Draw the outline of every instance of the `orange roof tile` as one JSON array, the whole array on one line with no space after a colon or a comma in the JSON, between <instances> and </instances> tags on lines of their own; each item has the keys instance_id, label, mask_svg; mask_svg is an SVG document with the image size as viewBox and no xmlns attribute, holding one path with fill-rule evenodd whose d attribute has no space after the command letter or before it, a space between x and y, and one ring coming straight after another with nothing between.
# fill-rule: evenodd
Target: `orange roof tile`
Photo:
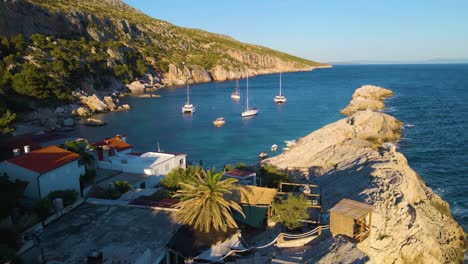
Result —
<instances>
[{"instance_id":1,"label":"orange roof tile","mask_svg":"<svg viewBox=\"0 0 468 264\"><path fill-rule=\"evenodd\" d=\"M31 151L30 153L20 156L12 158L7 161L16 165L38 173L44 173L52 170L79 159L80 155L58 147L56 146L51 146L37 150Z\"/></svg>"},{"instance_id":2,"label":"orange roof tile","mask_svg":"<svg viewBox=\"0 0 468 264\"><path fill-rule=\"evenodd\" d=\"M129 144L123 141L120 136L116 136L112 138L109 138L99 142L93 143L94 146L108 146L109 148L113 148L117 150L118 151L120 151L132 148L132 145Z\"/></svg>"}]
</instances>

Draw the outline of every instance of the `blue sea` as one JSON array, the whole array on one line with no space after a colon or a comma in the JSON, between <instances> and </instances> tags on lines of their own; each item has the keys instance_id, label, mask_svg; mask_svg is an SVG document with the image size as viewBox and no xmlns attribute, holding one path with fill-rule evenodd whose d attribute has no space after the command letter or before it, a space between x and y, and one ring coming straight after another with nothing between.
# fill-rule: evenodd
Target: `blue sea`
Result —
<instances>
[{"instance_id":1,"label":"blue sea","mask_svg":"<svg viewBox=\"0 0 468 264\"><path fill-rule=\"evenodd\" d=\"M349 101L355 89L368 83L392 89L396 95L386 101L387 112L405 123L404 136L399 145L399 150L405 154L411 167L420 174L428 186L450 203L455 218L468 230L468 64L453 65L370 65L336 66L330 69L319 69L315 71L283 74L283 93L289 101L284 105L275 105L272 98L278 93L279 75L275 74L254 77L249 79L250 104L260 108L259 115L248 119L240 118L245 106L245 80L240 81L242 99L238 102L231 101L230 96L236 82L215 82L191 86L191 102L197 107L194 115L183 115L180 110L186 99L185 87L164 88L159 91L160 98L147 98L127 97L120 100L134 107L131 111L102 114L97 116L109 124L103 127L78 127L74 135L96 140L124 133L136 151L156 151L158 143L163 151L188 153L188 160L220 168L226 163L257 163L259 151L269 151L271 144L284 145L284 141L302 137L319 128L343 117L339 112ZM213 128L212 121L218 117L226 118L225 127Z\"/></svg>"}]
</instances>

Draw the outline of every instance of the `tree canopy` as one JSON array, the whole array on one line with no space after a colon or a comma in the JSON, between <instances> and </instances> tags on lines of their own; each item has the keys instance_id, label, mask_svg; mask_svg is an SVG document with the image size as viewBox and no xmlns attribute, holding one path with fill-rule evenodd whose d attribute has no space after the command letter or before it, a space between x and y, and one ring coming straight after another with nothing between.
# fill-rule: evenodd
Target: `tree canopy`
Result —
<instances>
[{"instance_id":1,"label":"tree canopy","mask_svg":"<svg viewBox=\"0 0 468 264\"><path fill-rule=\"evenodd\" d=\"M293 229L301 226L302 224L301 220L305 220L309 218L309 214L307 212L308 202L307 198L303 195L296 196L290 193L287 198L278 202L275 202L272 207L272 220L275 221L280 222L285 225L289 229Z\"/></svg>"},{"instance_id":2,"label":"tree canopy","mask_svg":"<svg viewBox=\"0 0 468 264\"><path fill-rule=\"evenodd\" d=\"M191 183L181 183L182 189L178 190L173 197L182 200L174 206L179 210L176 214L179 221L184 224L188 224L198 231L207 232L211 230L226 232L230 228L237 228L237 225L232 216L233 209L245 217L240 205L233 201L225 200L224 193L230 193L238 187L233 184L238 181L232 178L221 180L222 172L216 174L214 169L206 171L202 169L195 174L195 181Z\"/></svg>"}]
</instances>

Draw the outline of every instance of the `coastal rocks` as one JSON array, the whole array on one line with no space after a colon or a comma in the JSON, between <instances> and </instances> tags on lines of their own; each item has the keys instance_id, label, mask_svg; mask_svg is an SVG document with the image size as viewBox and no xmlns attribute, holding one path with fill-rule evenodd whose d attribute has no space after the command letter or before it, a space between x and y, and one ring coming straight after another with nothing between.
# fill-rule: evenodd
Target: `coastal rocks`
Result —
<instances>
[{"instance_id":1,"label":"coastal rocks","mask_svg":"<svg viewBox=\"0 0 468 264\"><path fill-rule=\"evenodd\" d=\"M105 104L107 105L110 111L115 111L116 109L116 104L114 102L113 98L110 96L105 96L104 99Z\"/></svg>"},{"instance_id":2,"label":"coastal rocks","mask_svg":"<svg viewBox=\"0 0 468 264\"><path fill-rule=\"evenodd\" d=\"M69 127L73 127L75 124L75 122L73 118L67 118L63 120L63 126Z\"/></svg>"},{"instance_id":3,"label":"coastal rocks","mask_svg":"<svg viewBox=\"0 0 468 264\"><path fill-rule=\"evenodd\" d=\"M72 114L73 114L80 117L87 117L92 115L92 113L89 108L81 106L77 108L73 110L72 109Z\"/></svg>"},{"instance_id":4,"label":"coastal rocks","mask_svg":"<svg viewBox=\"0 0 468 264\"><path fill-rule=\"evenodd\" d=\"M133 82L127 85L126 86L127 90L128 88L132 94L136 94L145 92L146 85L145 84L143 81L133 81Z\"/></svg>"},{"instance_id":5,"label":"coastal rocks","mask_svg":"<svg viewBox=\"0 0 468 264\"><path fill-rule=\"evenodd\" d=\"M284 154L262 161L283 169L294 167L306 167L310 169L307 178L314 181L321 187L323 212L327 211L343 198L348 198L374 205L371 235L356 247L369 257L369 263L460 263L467 248L466 234L451 215L449 206L424 183L419 175L409 166L406 157L390 145L401 137L401 123L393 117L379 112L367 111L357 111L353 115L326 126L299 140L294 148ZM317 262L322 258L313 249L306 254ZM346 258L346 251L341 254L333 254ZM322 262L327 263L326 256ZM341 262L338 258L334 262Z\"/></svg>"},{"instance_id":6,"label":"coastal rocks","mask_svg":"<svg viewBox=\"0 0 468 264\"><path fill-rule=\"evenodd\" d=\"M86 117L96 113L113 111L128 110L131 108L128 104L118 105L119 101L118 99L111 96L104 96L103 101L95 94L91 95L93 96L81 95L79 97L79 102L84 105L73 110L72 113L78 116L82 117Z\"/></svg>"},{"instance_id":7,"label":"coastal rocks","mask_svg":"<svg viewBox=\"0 0 468 264\"><path fill-rule=\"evenodd\" d=\"M91 95L93 96L82 96L79 98L82 104L83 104L89 108L92 112L105 112L109 111L109 106L104 102L99 99L96 94Z\"/></svg>"},{"instance_id":8,"label":"coastal rocks","mask_svg":"<svg viewBox=\"0 0 468 264\"><path fill-rule=\"evenodd\" d=\"M393 92L390 90L382 88L377 86L369 85L365 85L356 90L352 96L352 99L348 105L343 109L340 112L345 115L351 115L358 111L367 109L372 110L381 110L385 108L385 104L384 104L383 100L388 97L393 96Z\"/></svg>"},{"instance_id":9,"label":"coastal rocks","mask_svg":"<svg viewBox=\"0 0 468 264\"><path fill-rule=\"evenodd\" d=\"M107 124L107 123L101 120L93 118L87 118L83 123L84 125L89 126L103 126Z\"/></svg>"}]
</instances>

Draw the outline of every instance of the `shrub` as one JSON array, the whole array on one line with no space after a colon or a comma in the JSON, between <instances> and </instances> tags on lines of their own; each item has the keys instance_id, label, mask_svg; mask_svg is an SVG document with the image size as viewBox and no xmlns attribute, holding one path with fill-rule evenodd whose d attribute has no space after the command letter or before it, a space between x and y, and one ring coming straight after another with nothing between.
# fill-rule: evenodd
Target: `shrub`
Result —
<instances>
[{"instance_id":1,"label":"shrub","mask_svg":"<svg viewBox=\"0 0 468 264\"><path fill-rule=\"evenodd\" d=\"M84 174L80 176L80 182L85 183L83 184L89 183L87 184L92 184L94 181L96 174L96 170L86 170Z\"/></svg>"},{"instance_id":2,"label":"shrub","mask_svg":"<svg viewBox=\"0 0 468 264\"><path fill-rule=\"evenodd\" d=\"M308 219L310 215L307 213L308 201L304 195L296 196L289 194L287 198L278 202L275 202L272 207L273 216L271 220L279 222L286 226L288 229L292 229L300 227L302 225L301 220Z\"/></svg>"},{"instance_id":3,"label":"shrub","mask_svg":"<svg viewBox=\"0 0 468 264\"><path fill-rule=\"evenodd\" d=\"M77 200L78 194L75 190L71 189L66 189L68 190L60 190L51 192L47 197L51 202L56 199L60 197L63 201L64 206L68 206L72 204Z\"/></svg>"},{"instance_id":4,"label":"shrub","mask_svg":"<svg viewBox=\"0 0 468 264\"><path fill-rule=\"evenodd\" d=\"M159 190L153 193L152 196L153 197L157 199L170 198L172 197L172 192L171 192L167 190L161 189L163 190Z\"/></svg>"},{"instance_id":5,"label":"shrub","mask_svg":"<svg viewBox=\"0 0 468 264\"><path fill-rule=\"evenodd\" d=\"M173 169L165 178L161 180L161 185L162 185L167 189L171 190L172 191L176 191L180 189L180 183L191 183L196 177L196 173L201 173L202 169L202 167L198 166L192 167L194 166L188 166L186 169L180 168Z\"/></svg>"},{"instance_id":6,"label":"shrub","mask_svg":"<svg viewBox=\"0 0 468 264\"><path fill-rule=\"evenodd\" d=\"M121 194L117 189L108 187L104 190L101 195L98 196L98 198L104 199L108 199L115 200L119 198L120 198Z\"/></svg>"},{"instance_id":7,"label":"shrub","mask_svg":"<svg viewBox=\"0 0 468 264\"><path fill-rule=\"evenodd\" d=\"M125 193L131 190L132 188L132 186L126 181L116 181L112 184L114 184L114 188L120 193L120 195Z\"/></svg>"},{"instance_id":8,"label":"shrub","mask_svg":"<svg viewBox=\"0 0 468 264\"><path fill-rule=\"evenodd\" d=\"M35 212L39 217L39 218L43 220L50 216L52 212L52 206L51 201L47 198L43 198L35 204L33 205L33 209Z\"/></svg>"},{"instance_id":9,"label":"shrub","mask_svg":"<svg viewBox=\"0 0 468 264\"><path fill-rule=\"evenodd\" d=\"M258 176L261 177L265 186L273 188L277 188L281 182L291 182L288 173L280 171L275 167L271 165L266 165L259 170Z\"/></svg>"}]
</instances>

